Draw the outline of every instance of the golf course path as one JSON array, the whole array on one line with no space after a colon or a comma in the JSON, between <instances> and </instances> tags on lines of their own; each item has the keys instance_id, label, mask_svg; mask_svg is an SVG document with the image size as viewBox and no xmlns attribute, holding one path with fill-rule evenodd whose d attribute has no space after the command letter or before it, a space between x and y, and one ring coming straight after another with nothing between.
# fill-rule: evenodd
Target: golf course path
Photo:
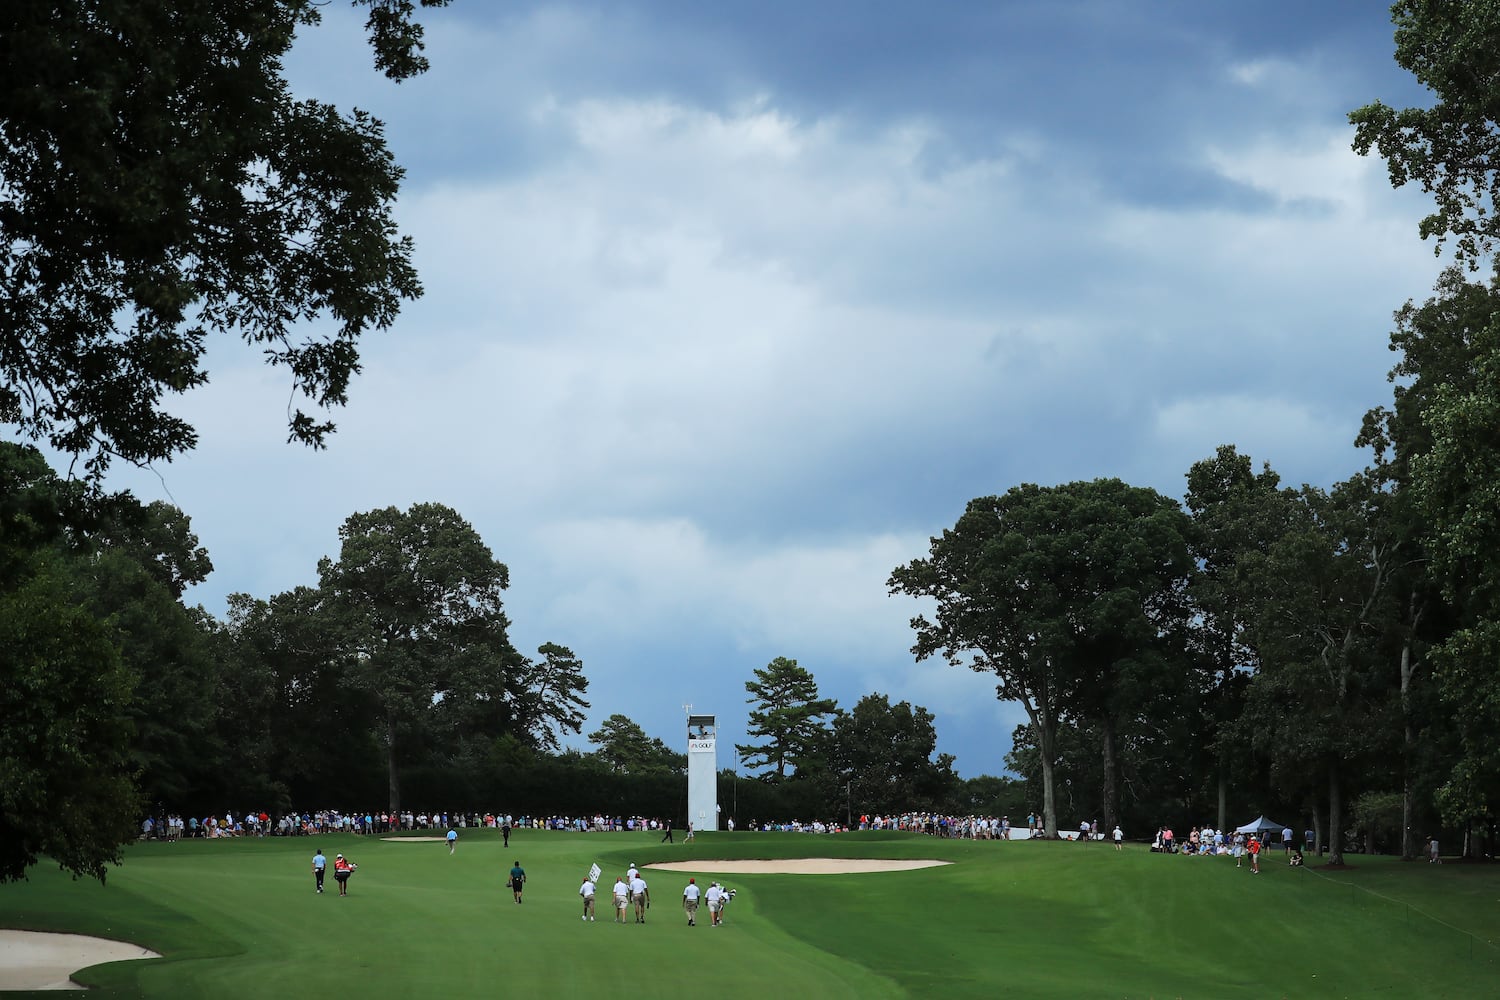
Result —
<instances>
[{"instance_id":1,"label":"golf course path","mask_svg":"<svg viewBox=\"0 0 1500 1000\"><path fill-rule=\"evenodd\" d=\"M0 930L0 991L26 990L84 989L71 980L71 975L78 970L105 963L125 960L159 958L158 954L131 943L77 935L10 930Z\"/></svg>"},{"instance_id":2,"label":"golf course path","mask_svg":"<svg viewBox=\"0 0 1500 1000\"><path fill-rule=\"evenodd\" d=\"M840 874L904 871L947 865L953 862L934 860L836 859L831 858L797 858L774 860L704 860L647 864L645 868L662 870L700 872L716 874Z\"/></svg>"}]
</instances>

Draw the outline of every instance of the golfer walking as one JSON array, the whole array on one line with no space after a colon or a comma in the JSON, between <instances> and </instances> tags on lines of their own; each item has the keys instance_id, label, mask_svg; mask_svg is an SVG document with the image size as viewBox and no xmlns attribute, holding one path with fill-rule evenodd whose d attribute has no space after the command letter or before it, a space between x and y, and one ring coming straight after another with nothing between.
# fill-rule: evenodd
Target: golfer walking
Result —
<instances>
[{"instance_id":1,"label":"golfer walking","mask_svg":"<svg viewBox=\"0 0 1500 1000\"><path fill-rule=\"evenodd\" d=\"M684 891L683 904L688 926L695 926L696 915L698 910L701 890L697 885L694 878L690 878L689 882Z\"/></svg>"},{"instance_id":2,"label":"golfer walking","mask_svg":"<svg viewBox=\"0 0 1500 1000\"><path fill-rule=\"evenodd\" d=\"M312 860L312 871L315 877L315 882L316 892L321 894L324 890L324 885L327 860L320 849L316 849L315 854Z\"/></svg>"},{"instance_id":3,"label":"golfer walking","mask_svg":"<svg viewBox=\"0 0 1500 1000\"><path fill-rule=\"evenodd\" d=\"M622 877L617 879L613 889L613 898L615 913L615 919L617 923L624 924L629 898L629 886L625 879Z\"/></svg>"},{"instance_id":4,"label":"golfer walking","mask_svg":"<svg viewBox=\"0 0 1500 1000\"><path fill-rule=\"evenodd\" d=\"M515 902L521 905L523 887L526 880L526 873L517 860L510 871L507 883L513 892Z\"/></svg>"},{"instance_id":5,"label":"golfer walking","mask_svg":"<svg viewBox=\"0 0 1500 1000\"><path fill-rule=\"evenodd\" d=\"M646 923L646 912L650 904L649 889L643 877L637 872L630 882L630 899L633 904L637 923Z\"/></svg>"}]
</instances>

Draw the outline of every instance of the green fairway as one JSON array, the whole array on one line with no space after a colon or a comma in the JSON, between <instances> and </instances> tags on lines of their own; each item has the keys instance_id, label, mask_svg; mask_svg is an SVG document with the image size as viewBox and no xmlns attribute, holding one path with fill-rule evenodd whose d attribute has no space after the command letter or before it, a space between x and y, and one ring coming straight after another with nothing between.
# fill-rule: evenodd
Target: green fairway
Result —
<instances>
[{"instance_id":1,"label":"green fairway","mask_svg":"<svg viewBox=\"0 0 1500 1000\"><path fill-rule=\"evenodd\" d=\"M628 988L653 996L709 984L715 996L1209 997L1477 997L1500 993L1500 873L1491 866L1405 864L1386 858L1358 858L1356 870L1331 875L1288 867L1272 854L1257 878L1228 860L1159 856L1137 846L1117 853L1104 844L963 842L900 834L703 834L692 844L663 845L649 834L519 833L505 851L497 833L469 830L452 857L442 843L392 843L354 836L152 844L133 847L106 886L69 880L43 864L25 884L0 887L0 927L81 932L132 941L165 954L162 960L120 963L77 976L108 997L233 996L237 999L351 994L364 999L509 993L574 996ZM613 923L608 900L613 878L633 862L785 857L934 858L954 862L941 868L856 875L719 875L739 891L723 928L686 927L680 904L686 873L646 871L655 902L645 925ZM330 857L340 850L359 864L348 898L314 892L309 863L316 844ZM579 881L595 860L604 870L597 921L580 921ZM514 904L503 882L515 859L529 872L524 905Z\"/></svg>"}]
</instances>

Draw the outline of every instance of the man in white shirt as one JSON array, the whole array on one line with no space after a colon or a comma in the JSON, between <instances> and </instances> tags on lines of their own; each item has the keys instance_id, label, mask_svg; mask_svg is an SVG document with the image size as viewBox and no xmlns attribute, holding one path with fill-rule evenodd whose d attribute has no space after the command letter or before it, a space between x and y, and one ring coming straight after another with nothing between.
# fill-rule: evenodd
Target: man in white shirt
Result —
<instances>
[{"instance_id":1,"label":"man in white shirt","mask_svg":"<svg viewBox=\"0 0 1500 1000\"><path fill-rule=\"evenodd\" d=\"M596 890L595 883L586 876L580 888L579 893L583 901L583 910L582 919L586 921L593 921L595 913L595 900Z\"/></svg>"},{"instance_id":2,"label":"man in white shirt","mask_svg":"<svg viewBox=\"0 0 1500 1000\"><path fill-rule=\"evenodd\" d=\"M635 863L633 861L628 868L626 875L626 879L627 883L633 881L638 876L639 871Z\"/></svg>"},{"instance_id":3,"label":"man in white shirt","mask_svg":"<svg viewBox=\"0 0 1500 1000\"><path fill-rule=\"evenodd\" d=\"M645 881L638 871L629 883L630 898L634 906L636 923L645 923L646 910L649 906L649 890Z\"/></svg>"},{"instance_id":4,"label":"man in white shirt","mask_svg":"<svg viewBox=\"0 0 1500 1000\"><path fill-rule=\"evenodd\" d=\"M1113 839L1116 852L1122 850L1122 846L1123 834L1122 830L1117 823L1113 830Z\"/></svg>"},{"instance_id":5,"label":"man in white shirt","mask_svg":"<svg viewBox=\"0 0 1500 1000\"><path fill-rule=\"evenodd\" d=\"M629 893L629 887L624 878L618 878L613 888L613 899L616 915L616 922L623 924L625 920L625 916L628 905Z\"/></svg>"},{"instance_id":6,"label":"man in white shirt","mask_svg":"<svg viewBox=\"0 0 1500 1000\"><path fill-rule=\"evenodd\" d=\"M716 881L711 883L705 894L705 898L711 917L711 926L718 926L720 922L720 916L723 900L723 890Z\"/></svg>"},{"instance_id":7,"label":"man in white shirt","mask_svg":"<svg viewBox=\"0 0 1500 1000\"><path fill-rule=\"evenodd\" d=\"M690 878L689 882L684 891L683 904L686 913L688 926L695 926L695 920L698 909L701 889L697 886L694 878Z\"/></svg>"}]
</instances>

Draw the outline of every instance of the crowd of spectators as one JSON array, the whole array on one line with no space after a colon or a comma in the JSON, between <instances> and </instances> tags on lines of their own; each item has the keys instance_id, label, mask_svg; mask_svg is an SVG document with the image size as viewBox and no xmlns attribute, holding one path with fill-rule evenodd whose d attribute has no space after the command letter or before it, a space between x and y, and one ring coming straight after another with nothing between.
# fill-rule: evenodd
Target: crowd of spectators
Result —
<instances>
[{"instance_id":1,"label":"crowd of spectators","mask_svg":"<svg viewBox=\"0 0 1500 1000\"><path fill-rule=\"evenodd\" d=\"M347 813L335 809L272 816L263 810L185 818L171 812L148 817L142 822L142 839L176 840L186 837L194 838L296 836L342 832L357 835L378 835L415 831L472 828L500 828L587 832L658 831L665 829L663 821L636 816L517 816L496 812L477 813L419 812L414 811Z\"/></svg>"},{"instance_id":2,"label":"crowd of spectators","mask_svg":"<svg viewBox=\"0 0 1500 1000\"><path fill-rule=\"evenodd\" d=\"M471 828L502 828L578 832L662 832L667 827L661 818L596 814L589 816L515 816L498 812L475 813L419 812L348 812L325 810L271 816L265 810L186 818L171 813L144 819L141 839L296 836L343 832L355 835L380 835L419 831ZM834 820L749 821L747 829L761 832L842 833L852 830L893 830L919 832L935 837L986 840L1012 839L1009 816L959 816L912 811L889 815L861 815L853 825ZM1045 835L1035 814L1028 818L1028 837ZM726 820L726 830L735 830L733 818Z\"/></svg>"}]
</instances>

